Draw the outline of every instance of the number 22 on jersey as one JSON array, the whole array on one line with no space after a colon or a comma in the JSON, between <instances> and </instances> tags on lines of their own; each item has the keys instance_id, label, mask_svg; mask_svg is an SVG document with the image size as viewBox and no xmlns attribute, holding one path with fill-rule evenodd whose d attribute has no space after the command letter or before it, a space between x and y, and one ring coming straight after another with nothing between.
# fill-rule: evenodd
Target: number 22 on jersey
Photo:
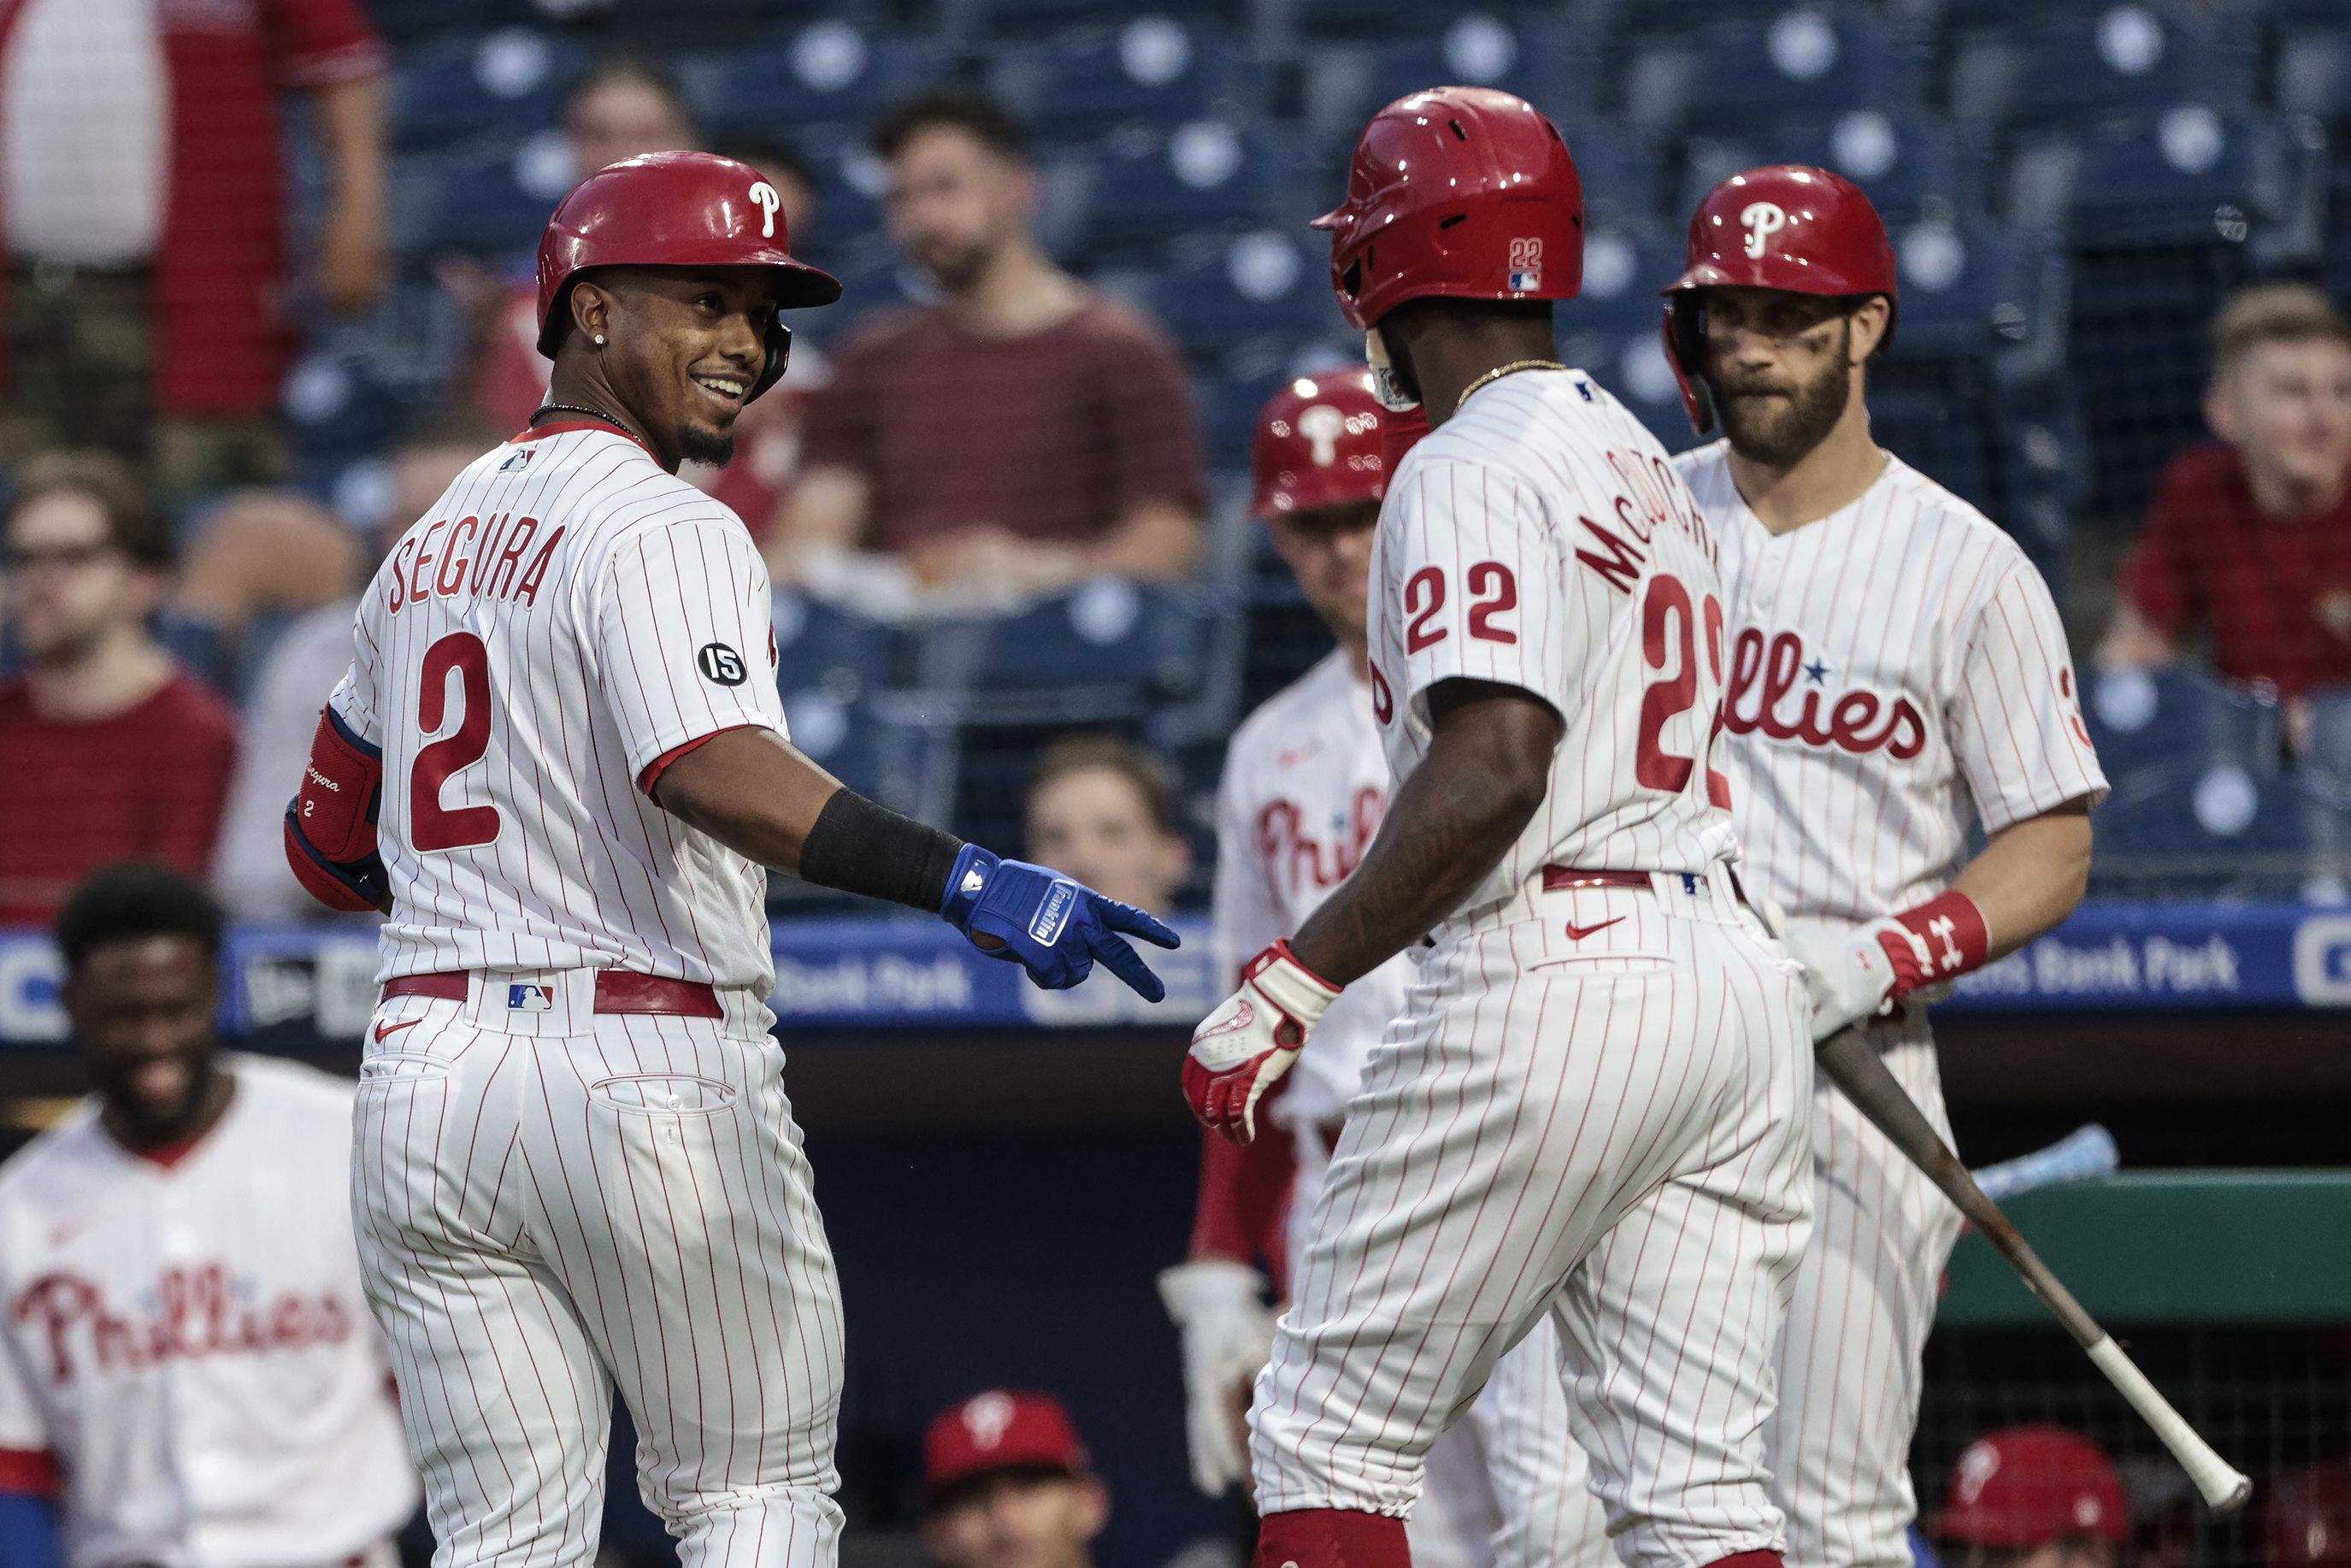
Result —
<instances>
[{"instance_id":1,"label":"number 22 on jersey","mask_svg":"<svg viewBox=\"0 0 2351 1568\"><path fill-rule=\"evenodd\" d=\"M418 722L421 734L434 735L449 723L450 675L457 675L459 707L453 728L419 748L410 776L411 841L418 852L447 851L491 842L499 833L500 819L496 808L486 805L448 808L442 796L448 779L481 760L487 751L491 719L487 652L479 636L462 631L439 638L425 650L421 672Z\"/></svg>"}]
</instances>

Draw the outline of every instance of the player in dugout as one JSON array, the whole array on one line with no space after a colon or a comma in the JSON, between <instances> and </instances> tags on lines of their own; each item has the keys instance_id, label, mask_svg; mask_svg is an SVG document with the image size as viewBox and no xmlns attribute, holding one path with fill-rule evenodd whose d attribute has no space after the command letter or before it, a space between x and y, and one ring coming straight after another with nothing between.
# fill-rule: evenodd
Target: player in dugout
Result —
<instances>
[{"instance_id":1,"label":"player in dugout","mask_svg":"<svg viewBox=\"0 0 2351 1568\"><path fill-rule=\"evenodd\" d=\"M348 1197L354 1086L304 1065L217 1051L214 1029L223 914L202 885L159 864L130 862L96 873L70 894L54 927L66 968L62 999L95 1092L0 1168L0 1563L44 1562L45 1511L54 1505L71 1568L143 1564L172 1568L393 1568L392 1536L413 1514L420 1490L403 1446L384 1353L364 1298Z\"/></svg>"},{"instance_id":2,"label":"player in dugout","mask_svg":"<svg viewBox=\"0 0 2351 1568\"><path fill-rule=\"evenodd\" d=\"M1050 1395L995 1388L974 1396L935 1416L925 1435L923 1461L926 1504L922 1533L925 1545L942 1568L1092 1568L1092 1544L1109 1521L1110 1499L1065 1408Z\"/></svg>"}]
</instances>

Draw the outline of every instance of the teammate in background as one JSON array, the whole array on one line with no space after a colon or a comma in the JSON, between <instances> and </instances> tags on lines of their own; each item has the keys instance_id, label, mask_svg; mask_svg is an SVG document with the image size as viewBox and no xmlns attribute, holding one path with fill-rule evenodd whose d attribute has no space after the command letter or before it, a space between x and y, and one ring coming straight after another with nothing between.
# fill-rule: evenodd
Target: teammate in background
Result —
<instances>
[{"instance_id":1,"label":"teammate in background","mask_svg":"<svg viewBox=\"0 0 2351 1568\"><path fill-rule=\"evenodd\" d=\"M1248 718L1232 738L1219 790L1214 925L1218 963L1237 975L1251 956L1301 925L1364 858L1386 809L1388 773L1368 681L1367 569L1384 484L1383 413L1365 370L1301 378L1273 396L1261 415L1254 445L1252 509L1339 646ZM1183 1334L1190 1455L1195 1483L1212 1497L1248 1479L1243 1411L1272 1343L1274 1313L1260 1299L1260 1260L1281 1295L1363 1070L1390 1020L1403 1013L1412 965L1399 955L1348 988L1324 1018L1280 1094L1265 1102L1258 1136L1244 1145L1207 1131L1190 1260L1161 1274L1161 1293ZM1557 1372L1557 1336L1545 1320L1504 1357L1465 1421L1437 1439L1407 1533L1416 1568L1555 1568L1614 1563Z\"/></svg>"},{"instance_id":2,"label":"teammate in background","mask_svg":"<svg viewBox=\"0 0 2351 1568\"><path fill-rule=\"evenodd\" d=\"M1783 940L1808 970L1816 1040L1859 1024L1946 1139L1950 1137L1923 998L1905 999L2022 946L2064 918L2083 894L2092 845L2087 811L2105 787L2079 712L2064 633L2047 588L2015 542L1977 511L1876 444L1865 402L1867 363L1895 330L1896 267L1883 225L1863 192L1826 171L1781 165L1734 176L1709 193L1691 222L1686 273L1667 289L1667 345L1701 434L1719 418L1725 437L1675 460L1718 538L1727 594L1729 679L1722 707L1748 889L1795 917ZM1797 1281L1779 1367L1780 1405L1768 1430L1776 1497L1790 1517L1790 1561L1808 1568L1891 1568L1910 1562L1904 1535L1916 1510L1907 1462L1938 1280L1961 1216L1841 1094L1822 1084L1813 1114L1818 1223ZM1982 854L1965 862L1968 830L1979 821L1990 838Z\"/></svg>"},{"instance_id":3,"label":"teammate in background","mask_svg":"<svg viewBox=\"0 0 2351 1568\"><path fill-rule=\"evenodd\" d=\"M297 873L328 903L386 906L382 996L363 1065L353 1189L369 1299L390 1340L443 1565L593 1557L615 1381L640 1431L639 1483L688 1564L831 1564L840 1531L833 1453L842 1371L839 1291L763 1000L774 985L763 868L935 912L1049 988L1077 984L1098 960L1155 1001L1165 992L1119 932L1173 946L1164 925L1056 874L967 844L853 795L789 745L778 696L768 574L739 518L674 475L683 458L724 462L737 413L782 376L789 339L778 311L836 299L837 282L790 256L777 190L747 166L701 152L623 160L584 180L556 210L538 253L543 347L556 363L549 401L521 436L475 462L395 548L360 601L354 663L329 702L286 833Z\"/></svg>"},{"instance_id":4,"label":"teammate in background","mask_svg":"<svg viewBox=\"0 0 2351 1568\"><path fill-rule=\"evenodd\" d=\"M222 910L197 883L156 864L131 862L97 873L70 894L54 927L66 968L62 999L96 1092L0 1168L0 1492L56 1500L71 1565L204 1563L206 1568L392 1568L392 1537L414 1511L418 1492L390 1393L383 1348L367 1315L347 1196L352 1141L351 1084L303 1066L214 1050ZM0 1535L0 1561L31 1561L26 1542Z\"/></svg>"},{"instance_id":5,"label":"teammate in background","mask_svg":"<svg viewBox=\"0 0 2351 1568\"><path fill-rule=\"evenodd\" d=\"M1384 825L1356 868L1294 932L1249 960L1239 989L1199 1027L1184 1076L1203 1122L1240 1141L1342 989L1409 951L1416 979L1352 1098L1250 1416L1261 1568L1396 1568L1409 1560L1405 1527L1434 1439L1463 1416L1504 1355L1548 1316L1618 1555L1633 1568L1776 1564L1781 1532L1761 1442L1784 1289L1808 1236L1811 1068L1802 979L1735 891L1729 810L1710 757L1719 680L1719 599L1709 532L1654 438L1601 387L1552 360L1552 303L1579 290L1583 209L1577 173L1555 127L1522 100L1491 89L1448 88L1411 95L1376 114L1356 146L1345 204L1329 216L1333 286L1398 399L1425 404L1432 430L1389 478L1369 568L1368 681L1394 782Z\"/></svg>"},{"instance_id":6,"label":"teammate in background","mask_svg":"<svg viewBox=\"0 0 2351 1568\"><path fill-rule=\"evenodd\" d=\"M1091 1568L1092 1546L1109 1519L1110 1500L1064 1407L1049 1395L990 1389L940 1414L926 1431L924 1450L926 1508L922 1531L925 1547L943 1568Z\"/></svg>"},{"instance_id":7,"label":"teammate in background","mask_svg":"<svg viewBox=\"0 0 2351 1568\"><path fill-rule=\"evenodd\" d=\"M1105 895L1159 915L1170 913L1191 865L1183 831L1180 783L1174 768L1156 754L1113 735L1081 733L1053 742L1039 756L1026 798L1026 849L1031 859L1058 866Z\"/></svg>"},{"instance_id":8,"label":"teammate in background","mask_svg":"<svg viewBox=\"0 0 2351 1568\"><path fill-rule=\"evenodd\" d=\"M2098 1445L2076 1432L2053 1426L2025 1426L1989 1433L1964 1449L1953 1469L1943 1511L1936 1517L1934 1534L1946 1549L1947 1568L2115 1568L2132 1533L2126 1495L2111 1459Z\"/></svg>"}]
</instances>

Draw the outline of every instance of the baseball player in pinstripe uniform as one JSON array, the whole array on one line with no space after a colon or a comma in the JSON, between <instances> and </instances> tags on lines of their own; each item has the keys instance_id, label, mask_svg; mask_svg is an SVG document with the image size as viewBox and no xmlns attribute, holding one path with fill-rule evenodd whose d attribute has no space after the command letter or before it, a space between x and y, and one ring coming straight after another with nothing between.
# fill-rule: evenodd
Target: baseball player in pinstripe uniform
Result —
<instances>
[{"instance_id":1,"label":"baseball player in pinstripe uniform","mask_svg":"<svg viewBox=\"0 0 2351 1568\"><path fill-rule=\"evenodd\" d=\"M675 476L682 459L724 462L737 412L781 377L789 340L778 311L837 298L839 284L790 257L776 190L747 166L697 152L624 160L589 177L559 205L539 248L540 348L556 361L549 402L519 436L471 465L398 545L360 599L352 665L330 699L286 830L288 858L312 892L341 908L385 908L383 988L358 1088L352 1196L369 1302L388 1340L443 1565L592 1561L614 1384L636 1418L640 1488L680 1541L683 1563L824 1567L837 1557L833 1450L842 1367L838 1287L763 1002L773 983L763 868L935 912L1045 987L1075 985L1098 961L1154 1000L1165 993L1120 932L1172 946L1159 923L1041 868L1005 860L890 812L842 788L789 745L778 695L768 579L737 517Z\"/></svg>"},{"instance_id":2,"label":"baseball player in pinstripe uniform","mask_svg":"<svg viewBox=\"0 0 2351 1568\"><path fill-rule=\"evenodd\" d=\"M1360 862L1386 808L1388 769L1368 684L1366 570L1384 481L1385 420L1367 371L1359 369L1299 379L1275 394L1261 414L1253 450L1253 511L1340 645L1245 720L1228 747L1218 796L1215 929L1217 960L1232 973L1311 914ZM1387 1022L1402 1011L1413 966L1400 954L1349 988L1325 1018L1248 1145L1206 1132L1191 1260L1161 1274L1162 1294L1183 1332L1193 1476L1213 1496L1249 1476L1236 1415L1270 1352L1274 1313L1259 1301L1261 1257L1285 1289L1346 1110ZM1558 1337L1545 1320L1503 1358L1468 1416L1432 1446L1422 1496L1407 1527L1417 1568L1571 1568L1613 1562L1558 1374Z\"/></svg>"},{"instance_id":3,"label":"baseball player in pinstripe uniform","mask_svg":"<svg viewBox=\"0 0 2351 1568\"><path fill-rule=\"evenodd\" d=\"M1389 477L1369 569L1368 684L1395 782L1384 821L1359 866L1293 933L1248 961L1239 988L1196 1030L1184 1081L1199 1118L1238 1140L1342 992L1402 951L1414 967L1404 1001L1353 1092L1250 1416L1261 1568L1392 1568L1410 1561L1405 1528L1434 1440L1465 1416L1505 1354L1546 1318L1560 1335L1562 1375L1619 1557L1638 1568L1777 1565L1782 1521L1769 1494L1761 1434L1787 1285L1809 1233L1812 1073L1802 978L1737 890L1727 784L1714 760L1724 621L1712 535L1654 438L1600 387L1553 360L1551 302L1577 293L1583 256L1581 185L1557 129L1524 101L1491 89L1447 88L1410 95L1375 115L1356 146L1345 203L1331 215L1333 286L1397 401L1422 403L1432 429Z\"/></svg>"},{"instance_id":4,"label":"baseball player in pinstripe uniform","mask_svg":"<svg viewBox=\"0 0 2351 1568\"><path fill-rule=\"evenodd\" d=\"M1864 400L1867 361L1892 340L1896 301L1896 263L1882 224L1862 191L1826 170L1776 165L1731 177L1708 194L1692 221L1685 274L1667 288L1667 345L1701 434L1719 420L1724 437L1675 460L1718 537L1732 639L1723 712L1748 887L1793 916L1783 941L1808 969L1815 1039L1859 1026L1946 1137L1949 1136L1922 993L2034 938L2070 914L2084 891L2092 845L2088 812L2105 785L2079 711L2064 632L2046 586L2016 543L1980 513L1876 444ZM1775 1494L1789 1519L1790 1562L1809 1568L1892 1568L1911 1562L1905 1533L1916 1509L1906 1465L1939 1273L1960 1228L1960 1214L1851 1104L1823 1083L1813 1115L1818 1221L1798 1278L1779 1364L1780 1404L1768 1429ZM1990 835L1983 852L1966 858L1970 824Z\"/></svg>"}]
</instances>

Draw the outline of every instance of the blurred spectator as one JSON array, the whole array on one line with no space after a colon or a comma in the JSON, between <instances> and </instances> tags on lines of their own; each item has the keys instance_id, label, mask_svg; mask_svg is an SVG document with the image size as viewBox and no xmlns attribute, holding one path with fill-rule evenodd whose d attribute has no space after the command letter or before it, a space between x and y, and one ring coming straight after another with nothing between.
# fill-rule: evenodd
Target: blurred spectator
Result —
<instances>
[{"instance_id":1,"label":"blurred spectator","mask_svg":"<svg viewBox=\"0 0 2351 1568\"><path fill-rule=\"evenodd\" d=\"M0 463L60 445L97 445L153 466L162 495L174 506L200 489L274 476L285 461L274 418L290 333L287 298L304 280L342 312L368 307L385 283L382 46L353 0L280 0L271 5L89 5L72 0L22 0L0 34L0 220L9 250L5 402L0 401ZM277 91L289 87L308 93L331 177L312 279L297 280L287 246Z\"/></svg>"},{"instance_id":2,"label":"blurred spectator","mask_svg":"<svg viewBox=\"0 0 2351 1568\"><path fill-rule=\"evenodd\" d=\"M623 57L600 66L573 90L563 115L563 129L582 174L640 153L702 146L682 91L667 75L647 62ZM799 453L801 426L809 394L824 378L822 359L807 345L795 345L788 380L746 410L737 422L735 458L724 468L688 462L681 475L730 507L757 538L763 537L783 504ZM470 379L473 399L505 435L521 429L546 398L552 366L538 351L535 278L507 287L494 282L495 313ZM778 192L782 219L795 253L802 252L814 218L816 181L807 161L788 142L740 142L715 149L758 171ZM464 292L483 287L460 271L444 268L444 278Z\"/></svg>"},{"instance_id":3,"label":"blurred spectator","mask_svg":"<svg viewBox=\"0 0 2351 1568\"><path fill-rule=\"evenodd\" d=\"M2262 1489L2266 1543L2265 1568L2351 1568L2351 1460L2340 1458L2280 1471Z\"/></svg>"},{"instance_id":4,"label":"blurred spectator","mask_svg":"<svg viewBox=\"0 0 2351 1568\"><path fill-rule=\"evenodd\" d=\"M2292 284L2252 287L2230 298L2215 322L2213 374L2204 407L2218 440L2183 451L2170 463L2121 580L2122 605L2097 656L2108 667L2169 663L2184 639L2200 631L2210 637L2214 664L2230 680L2266 683L2291 699L2318 686L2351 683L2351 323L2317 289Z\"/></svg>"},{"instance_id":5,"label":"blurred spectator","mask_svg":"<svg viewBox=\"0 0 2351 1568\"><path fill-rule=\"evenodd\" d=\"M28 463L0 520L0 607L25 664L0 686L0 925L46 923L74 883L96 868L132 855L156 858L201 876L210 861L235 747L233 716L220 697L176 665L148 629L172 562L170 533L120 459L103 454L65 454Z\"/></svg>"},{"instance_id":6,"label":"blurred spectator","mask_svg":"<svg viewBox=\"0 0 2351 1568\"><path fill-rule=\"evenodd\" d=\"M1189 871L1190 856L1182 831L1180 789L1174 772L1161 758L1143 747L1107 735L1081 735L1056 741L1040 756L1027 796L1027 853L1035 862L1054 866L1109 896L1158 915L1168 914Z\"/></svg>"},{"instance_id":7,"label":"blurred spectator","mask_svg":"<svg viewBox=\"0 0 2351 1568\"><path fill-rule=\"evenodd\" d=\"M1030 231L1038 190L1019 126L991 100L965 91L920 95L888 112L874 131L874 147L890 166L889 226L902 250L937 281L943 299L896 312L859 330L838 352L831 383L810 407L801 476L768 552L776 576L836 592L891 580L847 553L871 550L903 561L915 591L946 591L963 601L1011 602L1102 573L1164 580L1184 578L1196 556L1204 486L1190 402L1176 351L1154 325L1082 286L1047 259Z\"/></svg>"},{"instance_id":8,"label":"blurred spectator","mask_svg":"<svg viewBox=\"0 0 2351 1568\"><path fill-rule=\"evenodd\" d=\"M1063 1406L1048 1395L993 1390L976 1396L935 1417L925 1438L925 1473L927 1504L923 1533L926 1547L944 1568L1090 1568L1091 1544L1108 1521L1108 1490L1092 1472L1089 1458Z\"/></svg>"},{"instance_id":9,"label":"blurred spectator","mask_svg":"<svg viewBox=\"0 0 2351 1568\"><path fill-rule=\"evenodd\" d=\"M283 820L316 730L321 707L351 660L356 593L345 595L292 622L274 643L253 684L241 724L238 764L227 797L212 877L214 891L240 920L294 922L325 917L327 912L294 879L282 848ZM467 465L501 442L501 433L468 408L451 408L427 416L405 433L390 455L392 496L381 528L366 540L370 566L439 499Z\"/></svg>"},{"instance_id":10,"label":"blurred spectator","mask_svg":"<svg viewBox=\"0 0 2351 1568\"><path fill-rule=\"evenodd\" d=\"M414 1511L419 1494L390 1390L388 1362L364 1298L347 1197L354 1085L303 1065L215 1052L222 912L199 885L160 866L132 862L99 873L68 899L54 933L66 965L62 1000L96 1093L0 1168L0 1494L56 1500L75 1563L261 1565L310 1563L386 1568L398 1562L390 1540ZM0 1562L23 1563L25 1542L0 1536Z\"/></svg>"},{"instance_id":11,"label":"blurred spectator","mask_svg":"<svg viewBox=\"0 0 2351 1568\"><path fill-rule=\"evenodd\" d=\"M2085 1436L2054 1426L2023 1426L1990 1433L1967 1447L1958 1460L1932 1533L1944 1544L1949 1568L2114 1568L2131 1531L2128 1506L2118 1475L2105 1452Z\"/></svg>"}]
</instances>

